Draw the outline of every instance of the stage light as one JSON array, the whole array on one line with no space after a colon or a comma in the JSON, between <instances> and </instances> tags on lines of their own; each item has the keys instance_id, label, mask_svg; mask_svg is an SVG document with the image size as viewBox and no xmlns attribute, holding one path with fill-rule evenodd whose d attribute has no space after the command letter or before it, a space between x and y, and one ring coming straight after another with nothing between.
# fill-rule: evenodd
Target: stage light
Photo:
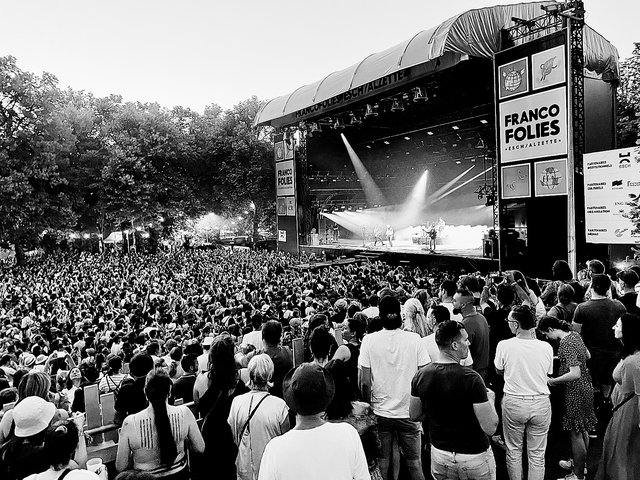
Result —
<instances>
[{"instance_id":1,"label":"stage light","mask_svg":"<svg viewBox=\"0 0 640 480\"><path fill-rule=\"evenodd\" d=\"M458 129L459 131L459 127L457 125L453 125L452 128L452 129L457 131Z\"/></svg>"},{"instance_id":2,"label":"stage light","mask_svg":"<svg viewBox=\"0 0 640 480\"><path fill-rule=\"evenodd\" d=\"M427 135L430 135L431 136L435 134L431 131L427 131Z\"/></svg>"},{"instance_id":3,"label":"stage light","mask_svg":"<svg viewBox=\"0 0 640 480\"><path fill-rule=\"evenodd\" d=\"M341 117L336 117L335 123L333 125L334 128L337 129L343 129L345 128L345 124Z\"/></svg>"},{"instance_id":4,"label":"stage light","mask_svg":"<svg viewBox=\"0 0 640 480\"><path fill-rule=\"evenodd\" d=\"M385 145L389 145L391 143L387 140L383 140L385 141L383 142Z\"/></svg>"},{"instance_id":5,"label":"stage light","mask_svg":"<svg viewBox=\"0 0 640 480\"><path fill-rule=\"evenodd\" d=\"M486 124L489 122L485 119L481 119L480 122L482 124Z\"/></svg>"},{"instance_id":6,"label":"stage light","mask_svg":"<svg viewBox=\"0 0 640 480\"><path fill-rule=\"evenodd\" d=\"M411 139L409 136L405 136L404 139L408 141Z\"/></svg>"},{"instance_id":7,"label":"stage light","mask_svg":"<svg viewBox=\"0 0 640 480\"><path fill-rule=\"evenodd\" d=\"M318 123L314 122L312 122L309 126L309 131L310 135L313 135L314 133L321 132L321 128Z\"/></svg>"},{"instance_id":8,"label":"stage light","mask_svg":"<svg viewBox=\"0 0 640 480\"><path fill-rule=\"evenodd\" d=\"M394 99L392 103L391 110L393 112L401 111L404 111L404 105L401 99L395 98Z\"/></svg>"},{"instance_id":9,"label":"stage light","mask_svg":"<svg viewBox=\"0 0 640 480\"><path fill-rule=\"evenodd\" d=\"M427 95L426 90L421 87L416 87L414 90L414 94L413 101L415 102L428 100L428 96Z\"/></svg>"},{"instance_id":10,"label":"stage light","mask_svg":"<svg viewBox=\"0 0 640 480\"><path fill-rule=\"evenodd\" d=\"M456 164L460 165L458 164L461 164L461 161L459 160L457 160L456 163Z\"/></svg>"},{"instance_id":11,"label":"stage light","mask_svg":"<svg viewBox=\"0 0 640 480\"><path fill-rule=\"evenodd\" d=\"M475 148L479 149L483 149L485 148L485 144L482 138L480 138L478 142L475 147Z\"/></svg>"},{"instance_id":12,"label":"stage light","mask_svg":"<svg viewBox=\"0 0 640 480\"><path fill-rule=\"evenodd\" d=\"M355 126L356 125L361 125L362 123L361 119L352 112L350 112L351 120L350 119L350 124Z\"/></svg>"},{"instance_id":13,"label":"stage light","mask_svg":"<svg viewBox=\"0 0 640 480\"><path fill-rule=\"evenodd\" d=\"M373 106L367 103L365 113L365 118L374 117L378 115L376 108L376 107Z\"/></svg>"},{"instance_id":14,"label":"stage light","mask_svg":"<svg viewBox=\"0 0 640 480\"><path fill-rule=\"evenodd\" d=\"M368 145L365 146L365 148L371 149L372 147L372 146L368 144Z\"/></svg>"}]
</instances>

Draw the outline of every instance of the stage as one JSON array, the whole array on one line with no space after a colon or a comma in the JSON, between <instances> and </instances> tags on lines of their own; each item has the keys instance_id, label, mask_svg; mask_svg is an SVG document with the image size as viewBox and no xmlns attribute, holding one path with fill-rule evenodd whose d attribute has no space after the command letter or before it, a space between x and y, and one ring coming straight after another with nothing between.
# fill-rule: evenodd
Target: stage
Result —
<instances>
[{"instance_id":1,"label":"stage","mask_svg":"<svg viewBox=\"0 0 640 480\"><path fill-rule=\"evenodd\" d=\"M465 249L444 245L438 245L435 252L425 249L425 245L416 244L409 241L394 241L391 247L385 240L384 245L375 245L368 241L363 245L362 239L340 239L339 242L317 245L301 245L300 250L308 255L313 254L317 261L322 263L351 258L366 261L382 260L394 264L407 264L434 267L449 268L463 268L468 271L480 271L484 273L498 270L498 260L484 257L482 248L472 249ZM313 267L313 262L309 265Z\"/></svg>"}]
</instances>

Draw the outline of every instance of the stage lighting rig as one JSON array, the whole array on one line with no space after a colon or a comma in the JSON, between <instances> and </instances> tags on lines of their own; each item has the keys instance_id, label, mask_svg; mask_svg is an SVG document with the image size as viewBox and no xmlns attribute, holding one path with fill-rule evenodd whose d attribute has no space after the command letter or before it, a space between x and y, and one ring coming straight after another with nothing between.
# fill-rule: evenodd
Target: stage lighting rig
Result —
<instances>
[{"instance_id":1,"label":"stage lighting rig","mask_svg":"<svg viewBox=\"0 0 640 480\"><path fill-rule=\"evenodd\" d=\"M414 95L413 96L413 102L425 101L428 100L428 96L426 91L424 88L420 87L416 87L413 91Z\"/></svg>"},{"instance_id":2,"label":"stage lighting rig","mask_svg":"<svg viewBox=\"0 0 640 480\"><path fill-rule=\"evenodd\" d=\"M392 103L391 110L393 112L404 111L404 105L402 99L396 98L394 98Z\"/></svg>"}]
</instances>

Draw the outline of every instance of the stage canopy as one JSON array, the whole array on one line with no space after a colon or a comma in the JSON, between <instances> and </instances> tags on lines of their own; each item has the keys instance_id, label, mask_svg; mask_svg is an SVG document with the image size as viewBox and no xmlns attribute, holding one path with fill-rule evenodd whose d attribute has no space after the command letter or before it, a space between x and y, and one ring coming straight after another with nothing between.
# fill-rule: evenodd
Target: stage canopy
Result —
<instances>
[{"instance_id":1,"label":"stage canopy","mask_svg":"<svg viewBox=\"0 0 640 480\"><path fill-rule=\"evenodd\" d=\"M500 50L501 31L514 26L513 18L528 20L538 17L544 13L541 7L556 2L533 2L513 5L495 6L471 10L453 17L433 28L420 32L409 39L382 52L371 54L360 62L340 71L335 72L312 84L300 87L291 93L269 101L256 116L255 123L283 126L311 118L314 114L323 115L331 110L342 108L351 103L400 85L403 70L416 67L418 75L426 77L432 73L451 67L470 57L490 58ZM588 74L600 76L606 79L615 79L618 75L618 53L615 47L591 28L584 25L584 45L585 69ZM419 77L412 75L411 82ZM542 31L539 36L549 33Z\"/></svg>"}]
</instances>

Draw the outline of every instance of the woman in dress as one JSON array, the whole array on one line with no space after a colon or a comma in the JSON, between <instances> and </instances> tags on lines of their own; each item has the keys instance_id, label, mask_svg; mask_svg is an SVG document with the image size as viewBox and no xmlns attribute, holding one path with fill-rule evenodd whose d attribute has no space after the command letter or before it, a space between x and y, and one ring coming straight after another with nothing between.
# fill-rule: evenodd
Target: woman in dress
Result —
<instances>
[{"instance_id":1,"label":"woman in dress","mask_svg":"<svg viewBox=\"0 0 640 480\"><path fill-rule=\"evenodd\" d=\"M614 411L604 435L602 457L596 479L601 480L634 480L640 478L640 342L640 317L634 314L624 313L614 327L615 337L622 340L623 346L622 359L614 370L613 377L615 384L611 397Z\"/></svg>"},{"instance_id":2,"label":"woman in dress","mask_svg":"<svg viewBox=\"0 0 640 480\"><path fill-rule=\"evenodd\" d=\"M289 410L284 400L269 394L268 391L274 370L273 360L266 354L261 354L253 357L248 364L251 392L239 396L233 399L228 419L232 434L238 448L238 454L236 459L237 479L242 480L257 480L263 452L268 442L273 438L283 434L289 430Z\"/></svg>"},{"instance_id":3,"label":"woman in dress","mask_svg":"<svg viewBox=\"0 0 640 480\"><path fill-rule=\"evenodd\" d=\"M572 331L568 323L551 316L545 316L540 320L538 328L548 340L559 340L559 347L558 352L559 366L558 377L548 379L549 386L564 385L564 406L562 420L563 430L569 432L571 443L573 458L573 478L583 479L585 474L587 452L589 445L589 431L596 427L597 420L594 410L593 398L594 394L591 377L586 365L590 355L580 335Z\"/></svg>"},{"instance_id":4,"label":"woman in dress","mask_svg":"<svg viewBox=\"0 0 640 480\"><path fill-rule=\"evenodd\" d=\"M145 393L150 405L140 412L126 417L120 432L116 461L116 468L118 472L130 469L151 473L157 478L177 480L189 478L189 470L187 462L187 449L199 453L204 451L205 445L194 415L187 406L172 406L168 404L172 383L164 369L154 369L146 376Z\"/></svg>"}]
</instances>

